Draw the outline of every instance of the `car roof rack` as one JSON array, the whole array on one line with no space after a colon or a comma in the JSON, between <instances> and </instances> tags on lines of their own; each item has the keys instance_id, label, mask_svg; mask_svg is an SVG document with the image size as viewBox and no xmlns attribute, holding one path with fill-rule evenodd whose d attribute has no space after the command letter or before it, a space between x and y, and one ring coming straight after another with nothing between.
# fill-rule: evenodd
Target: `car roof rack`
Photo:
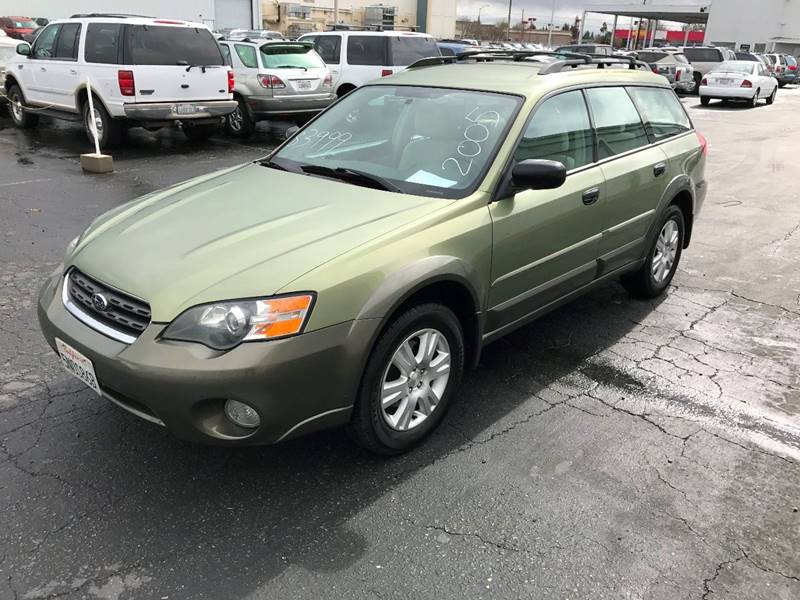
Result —
<instances>
[{"instance_id":1,"label":"car roof rack","mask_svg":"<svg viewBox=\"0 0 800 600\"><path fill-rule=\"evenodd\" d=\"M79 14L73 14L68 18L156 18L151 16L131 14L121 13L81 13Z\"/></svg>"},{"instance_id":2,"label":"car roof rack","mask_svg":"<svg viewBox=\"0 0 800 600\"><path fill-rule=\"evenodd\" d=\"M524 62L528 59L548 56L560 59L544 65L539 71L540 76L560 72L567 68L574 68L593 65L600 69L610 66L627 64L629 69L634 70L641 68L649 71L650 67L645 63L629 56L614 56L568 52L498 49L478 49L465 51L452 56L427 57L419 60L408 67L409 69L429 66L449 64L468 61L481 62L505 61Z\"/></svg>"},{"instance_id":3,"label":"car roof rack","mask_svg":"<svg viewBox=\"0 0 800 600\"><path fill-rule=\"evenodd\" d=\"M361 26L345 24L335 24L328 27L327 31L371 31L380 32L406 30L417 31L420 26L408 26L394 25L390 27L385 27L382 25L367 25Z\"/></svg>"}]
</instances>

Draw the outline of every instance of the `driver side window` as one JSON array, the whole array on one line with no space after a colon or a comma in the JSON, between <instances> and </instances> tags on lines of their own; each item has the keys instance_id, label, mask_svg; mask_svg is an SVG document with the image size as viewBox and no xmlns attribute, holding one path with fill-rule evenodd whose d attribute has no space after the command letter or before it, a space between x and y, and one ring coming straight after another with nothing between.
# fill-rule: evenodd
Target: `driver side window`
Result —
<instances>
[{"instance_id":1,"label":"driver side window","mask_svg":"<svg viewBox=\"0 0 800 600\"><path fill-rule=\"evenodd\" d=\"M35 40L31 56L37 59L49 59L54 57L54 45L61 25L49 25Z\"/></svg>"},{"instance_id":2,"label":"driver side window","mask_svg":"<svg viewBox=\"0 0 800 600\"><path fill-rule=\"evenodd\" d=\"M560 94L547 100L537 108L527 127L523 138L515 150L514 158L517 162L528 159L543 159L552 160L562 163L568 171L593 163L593 134L584 97L581 91L572 91Z\"/></svg>"}]
</instances>

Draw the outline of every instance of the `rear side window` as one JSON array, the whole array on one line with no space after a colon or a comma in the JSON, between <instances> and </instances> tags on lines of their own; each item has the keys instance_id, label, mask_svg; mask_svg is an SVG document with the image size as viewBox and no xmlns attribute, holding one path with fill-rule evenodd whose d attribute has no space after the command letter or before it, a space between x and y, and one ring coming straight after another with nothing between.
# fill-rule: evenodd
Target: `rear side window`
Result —
<instances>
[{"instance_id":1,"label":"rear side window","mask_svg":"<svg viewBox=\"0 0 800 600\"><path fill-rule=\"evenodd\" d=\"M630 151L649 144L649 140L638 112L627 92L620 87L586 89L587 95L593 116L598 139L598 156L600 160Z\"/></svg>"},{"instance_id":2,"label":"rear side window","mask_svg":"<svg viewBox=\"0 0 800 600\"><path fill-rule=\"evenodd\" d=\"M86 62L106 64L119 64L119 52L122 28L122 24L106 23L89 23L87 29L84 54Z\"/></svg>"},{"instance_id":3,"label":"rear side window","mask_svg":"<svg viewBox=\"0 0 800 600\"><path fill-rule=\"evenodd\" d=\"M630 93L639 109L644 120L647 131L656 141L684 133L691 130L691 124L682 106L672 90L660 88L642 88L634 87L629 89Z\"/></svg>"},{"instance_id":4,"label":"rear side window","mask_svg":"<svg viewBox=\"0 0 800 600\"><path fill-rule=\"evenodd\" d=\"M264 44L260 49L262 61L265 68L294 68L315 69L324 68L324 63L312 47L299 44L273 44Z\"/></svg>"},{"instance_id":5,"label":"rear side window","mask_svg":"<svg viewBox=\"0 0 800 600\"><path fill-rule=\"evenodd\" d=\"M224 62L219 46L208 29L197 27L187 27L140 25L128 26L126 45L126 62L135 65L167 65L222 66Z\"/></svg>"},{"instance_id":6,"label":"rear side window","mask_svg":"<svg viewBox=\"0 0 800 600\"><path fill-rule=\"evenodd\" d=\"M439 47L439 50L442 56L454 56L455 52L451 49L447 47Z\"/></svg>"},{"instance_id":7,"label":"rear side window","mask_svg":"<svg viewBox=\"0 0 800 600\"><path fill-rule=\"evenodd\" d=\"M593 135L585 101L580 90L560 94L545 101L536 111L529 123L523 137L515 151L514 157L515 161L530 159L546 159L560 162L569 170L577 168L593 162Z\"/></svg>"},{"instance_id":8,"label":"rear side window","mask_svg":"<svg viewBox=\"0 0 800 600\"><path fill-rule=\"evenodd\" d=\"M665 53L655 52L638 52L638 59L648 63L658 62L669 56L669 55Z\"/></svg>"},{"instance_id":9,"label":"rear side window","mask_svg":"<svg viewBox=\"0 0 800 600\"><path fill-rule=\"evenodd\" d=\"M340 54L341 36L337 35L328 35L326 36L319 36L315 41L315 49L325 63L330 64L339 64L340 60Z\"/></svg>"},{"instance_id":10,"label":"rear side window","mask_svg":"<svg viewBox=\"0 0 800 600\"><path fill-rule=\"evenodd\" d=\"M684 53L691 62L722 62L723 57L719 50L712 48L685 48Z\"/></svg>"},{"instance_id":11,"label":"rear side window","mask_svg":"<svg viewBox=\"0 0 800 600\"><path fill-rule=\"evenodd\" d=\"M388 38L390 47L391 57L391 65L396 66L407 66L423 58L434 56L439 56L440 52L433 38L418 36L402 36Z\"/></svg>"},{"instance_id":12,"label":"rear side window","mask_svg":"<svg viewBox=\"0 0 800 600\"><path fill-rule=\"evenodd\" d=\"M249 68L258 68L257 49L252 46L240 44L235 44L235 49L238 56L244 65Z\"/></svg>"},{"instance_id":13,"label":"rear side window","mask_svg":"<svg viewBox=\"0 0 800 600\"><path fill-rule=\"evenodd\" d=\"M54 47L60 26L60 25L49 25L35 40L32 52L33 57L39 59L48 59L54 57Z\"/></svg>"},{"instance_id":14,"label":"rear side window","mask_svg":"<svg viewBox=\"0 0 800 600\"><path fill-rule=\"evenodd\" d=\"M220 49L223 55L225 63L229 66L233 66L232 56L231 55L230 48L224 44L220 44Z\"/></svg>"},{"instance_id":15,"label":"rear side window","mask_svg":"<svg viewBox=\"0 0 800 600\"><path fill-rule=\"evenodd\" d=\"M55 53L55 57L59 59L77 60L81 26L79 23L66 23L61 26L61 32L56 45Z\"/></svg>"},{"instance_id":16,"label":"rear side window","mask_svg":"<svg viewBox=\"0 0 800 600\"><path fill-rule=\"evenodd\" d=\"M368 36L350 35L347 41L347 63L353 65L360 65L381 66L389 64L386 54L386 43L387 37L381 36Z\"/></svg>"}]
</instances>

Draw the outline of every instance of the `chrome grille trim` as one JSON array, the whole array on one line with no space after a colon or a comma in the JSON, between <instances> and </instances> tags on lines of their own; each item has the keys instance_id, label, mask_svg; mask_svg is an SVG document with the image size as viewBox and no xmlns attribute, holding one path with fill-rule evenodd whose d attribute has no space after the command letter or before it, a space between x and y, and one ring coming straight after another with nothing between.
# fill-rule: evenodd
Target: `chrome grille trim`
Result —
<instances>
[{"instance_id":1,"label":"chrome grille trim","mask_svg":"<svg viewBox=\"0 0 800 600\"><path fill-rule=\"evenodd\" d=\"M79 320L91 328L117 341L127 344L131 344L137 339L138 335L133 335L115 328L101 321L88 312L87 309L76 302L71 295L70 290L71 283L70 276L75 270L71 268L62 279L62 301L66 309ZM134 298L128 294L114 290L108 286L103 286L124 297ZM148 325L150 320L148 313L147 320ZM141 302L137 298L137 302Z\"/></svg>"}]
</instances>

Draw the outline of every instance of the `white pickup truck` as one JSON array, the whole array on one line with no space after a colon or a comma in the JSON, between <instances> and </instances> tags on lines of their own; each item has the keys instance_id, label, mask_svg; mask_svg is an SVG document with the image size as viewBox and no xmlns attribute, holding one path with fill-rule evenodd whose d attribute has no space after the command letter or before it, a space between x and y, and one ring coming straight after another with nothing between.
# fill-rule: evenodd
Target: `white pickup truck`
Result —
<instances>
[{"instance_id":1,"label":"white pickup truck","mask_svg":"<svg viewBox=\"0 0 800 600\"><path fill-rule=\"evenodd\" d=\"M218 129L224 117L235 109L238 103L233 99L234 73L226 64L220 50L209 29L203 24L172 20L117 15L89 14L51 22L36 38L32 46L21 42L17 47L17 55L7 63L4 84L13 122L20 128L35 127L41 114L83 123L91 140L90 122L94 119L102 147L110 147L119 142L124 128L137 125L152 130L180 123L188 138L194 140L206 139ZM95 114L90 115L86 83L91 85Z\"/></svg>"}]
</instances>

